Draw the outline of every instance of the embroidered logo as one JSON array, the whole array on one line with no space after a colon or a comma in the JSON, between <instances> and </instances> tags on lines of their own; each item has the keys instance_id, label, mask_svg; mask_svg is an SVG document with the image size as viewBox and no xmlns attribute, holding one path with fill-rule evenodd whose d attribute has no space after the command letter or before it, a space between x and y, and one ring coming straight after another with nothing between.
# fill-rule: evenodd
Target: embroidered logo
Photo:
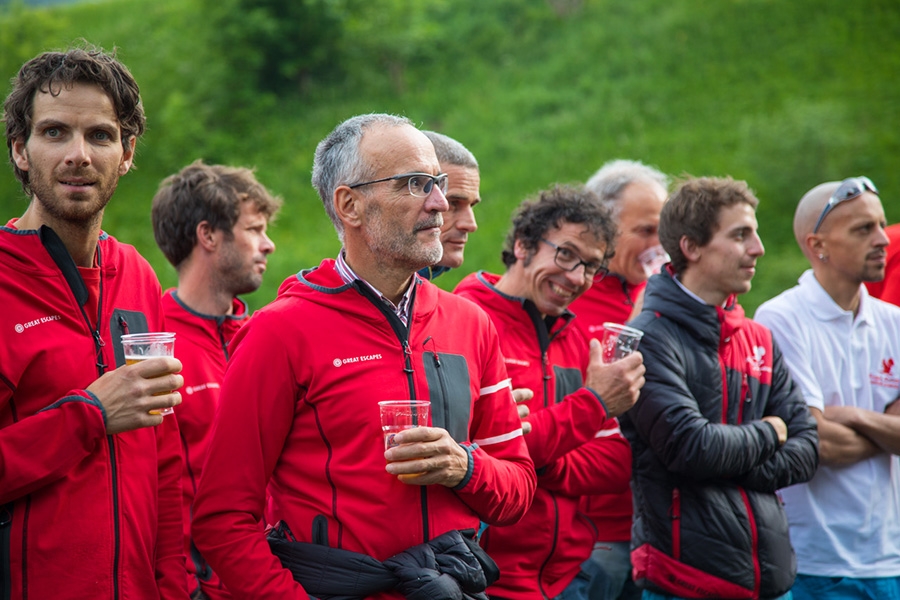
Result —
<instances>
[{"instance_id":1,"label":"embroidered logo","mask_svg":"<svg viewBox=\"0 0 900 600\"><path fill-rule=\"evenodd\" d=\"M754 346L753 348L752 355L747 357L746 359L749 364L752 373L757 373L765 369L763 357L764 358L766 351L763 346Z\"/></svg>"},{"instance_id":2,"label":"embroidered logo","mask_svg":"<svg viewBox=\"0 0 900 600\"><path fill-rule=\"evenodd\" d=\"M14 328L17 333L21 333L30 328L50 322L61 320L61 316L58 314L42 317L27 322L16 324Z\"/></svg>"},{"instance_id":3,"label":"embroidered logo","mask_svg":"<svg viewBox=\"0 0 900 600\"><path fill-rule=\"evenodd\" d=\"M505 357L503 361L507 364L515 365L525 367L530 367L530 361L512 358Z\"/></svg>"},{"instance_id":4,"label":"embroidered logo","mask_svg":"<svg viewBox=\"0 0 900 600\"><path fill-rule=\"evenodd\" d=\"M889 357L881 360L880 368L878 372L871 372L869 376L871 385L883 387L893 390L900 389L900 379L894 375L895 362L893 358Z\"/></svg>"},{"instance_id":5,"label":"embroidered logo","mask_svg":"<svg viewBox=\"0 0 900 600\"><path fill-rule=\"evenodd\" d=\"M378 360L382 359L382 354L372 354L370 355L364 355L355 357L345 358L337 358L333 359L332 363L334 367L339 367L343 365L354 363L364 362L374 360Z\"/></svg>"},{"instance_id":6,"label":"embroidered logo","mask_svg":"<svg viewBox=\"0 0 900 600\"><path fill-rule=\"evenodd\" d=\"M189 395L209 389L220 389L220 384L216 382L209 382L207 383L201 384L193 386L186 386L184 389L185 393Z\"/></svg>"}]
</instances>

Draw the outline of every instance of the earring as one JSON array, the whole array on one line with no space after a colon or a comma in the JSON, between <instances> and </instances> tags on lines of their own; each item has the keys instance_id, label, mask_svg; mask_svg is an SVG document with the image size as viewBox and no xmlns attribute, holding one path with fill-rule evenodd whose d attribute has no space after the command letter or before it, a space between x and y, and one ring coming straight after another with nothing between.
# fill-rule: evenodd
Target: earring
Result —
<instances>
[{"instance_id":1,"label":"earring","mask_svg":"<svg viewBox=\"0 0 900 600\"><path fill-rule=\"evenodd\" d=\"M821 252L818 256L819 260L823 262L827 262L827 260L826 256L822 253Z\"/></svg>"}]
</instances>

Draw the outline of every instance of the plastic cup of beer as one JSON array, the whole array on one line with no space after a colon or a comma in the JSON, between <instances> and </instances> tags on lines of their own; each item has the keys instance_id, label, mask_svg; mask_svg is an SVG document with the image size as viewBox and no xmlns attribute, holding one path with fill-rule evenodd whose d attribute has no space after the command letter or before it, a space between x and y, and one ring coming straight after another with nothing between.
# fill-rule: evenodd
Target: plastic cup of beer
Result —
<instances>
[{"instance_id":1,"label":"plastic cup of beer","mask_svg":"<svg viewBox=\"0 0 900 600\"><path fill-rule=\"evenodd\" d=\"M602 352L602 363L608 364L621 359L635 352L644 333L640 330L621 324L606 322L603 326L600 339Z\"/></svg>"},{"instance_id":2,"label":"plastic cup of beer","mask_svg":"<svg viewBox=\"0 0 900 600\"><path fill-rule=\"evenodd\" d=\"M389 400L378 402L379 406L382 429L384 437L384 450L399 445L393 441L396 434L404 430L422 426L428 426L431 401L417 400Z\"/></svg>"},{"instance_id":3,"label":"plastic cup of beer","mask_svg":"<svg viewBox=\"0 0 900 600\"><path fill-rule=\"evenodd\" d=\"M649 277L660 272L663 265L671 261L669 256L661 245L655 245L641 253L638 258L644 270L646 277Z\"/></svg>"},{"instance_id":4,"label":"plastic cup of beer","mask_svg":"<svg viewBox=\"0 0 900 600\"><path fill-rule=\"evenodd\" d=\"M126 365L131 365L146 359L158 357L174 357L174 351L175 333L169 332L153 332L149 333L126 334L121 336L121 340L125 358ZM171 406L161 409L151 410L149 414L157 414L164 415L173 414L174 410ZM162 392L154 395L162 395L167 392Z\"/></svg>"}]
</instances>

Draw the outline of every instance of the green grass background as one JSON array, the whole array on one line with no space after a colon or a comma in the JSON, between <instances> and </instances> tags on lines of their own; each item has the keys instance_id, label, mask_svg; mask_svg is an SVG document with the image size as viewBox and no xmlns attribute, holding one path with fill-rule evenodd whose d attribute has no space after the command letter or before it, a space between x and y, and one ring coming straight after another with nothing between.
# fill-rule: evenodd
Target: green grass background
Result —
<instances>
[{"instance_id":1,"label":"green grass background","mask_svg":"<svg viewBox=\"0 0 900 600\"><path fill-rule=\"evenodd\" d=\"M149 129L139 145L136 170L124 177L104 219L104 229L137 247L155 267L164 287L175 285L175 273L154 245L149 218L150 201L160 180L196 159L256 167L258 178L286 202L271 235L277 245L262 289L246 297L253 309L270 301L283 278L338 252L337 238L309 182L314 147L340 120L363 112L389 112L408 116L420 126L444 132L466 144L481 161L483 202L477 210L479 229L470 239L465 265L436 281L449 290L466 274L478 269L501 270L500 251L513 209L525 198L556 182L585 181L603 162L615 158L640 159L674 175L727 175L747 180L760 198L760 233L767 248L751 291L742 301L750 315L758 304L793 284L806 265L790 234L793 211L799 197L819 182L865 173L878 184L889 222L900 220L898 152L900 146L900 5L894 0L681 0L381 0L327 3L341 24L341 34L329 40L335 68L321 70L278 94L260 92L234 56L252 58L252 43L238 53L221 51L220 39L234 33L215 28L204 0L113 0L35 9L0 3L0 77L8 82L23 61L43 50L64 48L80 37L117 52L141 85ZM9 167L0 176L0 206L4 218L21 215L27 203Z\"/></svg>"}]
</instances>

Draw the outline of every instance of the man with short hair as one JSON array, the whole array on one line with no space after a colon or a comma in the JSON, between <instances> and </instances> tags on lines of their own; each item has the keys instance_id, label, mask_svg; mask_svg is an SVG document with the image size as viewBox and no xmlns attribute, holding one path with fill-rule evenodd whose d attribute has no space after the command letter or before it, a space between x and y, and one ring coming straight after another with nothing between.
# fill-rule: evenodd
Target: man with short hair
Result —
<instances>
[{"instance_id":1,"label":"man with short hair","mask_svg":"<svg viewBox=\"0 0 900 600\"><path fill-rule=\"evenodd\" d=\"M148 359L126 367L121 334L160 331L164 328L159 282L147 261L131 246L119 242L102 230L102 217L120 179L133 165L136 140L144 131L145 119L137 84L125 66L99 48L85 47L40 54L22 65L3 108L9 158L30 202L21 217L0 228L0 329L4 338L0 348L0 596L16 598L187 598L180 503L181 460L176 418L159 412L180 403L181 363L172 357Z\"/></svg>"},{"instance_id":2,"label":"man with short hair","mask_svg":"<svg viewBox=\"0 0 900 600\"><path fill-rule=\"evenodd\" d=\"M796 570L784 512L776 490L811 479L818 460L816 426L769 330L745 317L736 297L750 289L758 259L764 252L754 213L759 201L745 183L728 178L703 177L682 182L662 208L658 237L672 260L663 273L649 278L641 314L629 324L645 332L640 345L647 367L647 381L635 406L619 420L633 452L634 520L632 538L634 578L648 600L679 598L789 598Z\"/></svg>"},{"instance_id":3,"label":"man with short hair","mask_svg":"<svg viewBox=\"0 0 900 600\"><path fill-rule=\"evenodd\" d=\"M255 291L261 284L268 256L276 247L265 231L281 207L281 199L273 196L255 177L250 169L208 164L199 159L163 181L152 202L152 224L157 244L178 273L178 286L164 293L163 303L168 329L176 333L178 352L183 364L184 390L188 400L177 409L185 462L182 480L186 553L189 589L198 597L201 591L209 599L230 597L190 540L191 508L205 460L232 339L249 316L247 305L238 295Z\"/></svg>"},{"instance_id":4,"label":"man with short hair","mask_svg":"<svg viewBox=\"0 0 900 600\"><path fill-rule=\"evenodd\" d=\"M480 180L479 166L473 154L459 142L445 135L432 131L422 131L433 144L442 172L448 175L447 199L449 208L443 215L443 224L441 228L442 258L437 264L428 266L418 271L421 276L431 280L451 269L460 267L464 259L464 251L469 235L478 229L473 209L481 200L479 192Z\"/></svg>"},{"instance_id":5,"label":"man with short hair","mask_svg":"<svg viewBox=\"0 0 900 600\"><path fill-rule=\"evenodd\" d=\"M574 322L587 339L600 336L605 322L624 324L634 315L639 305L651 270L640 261L642 254L659 246L658 228L660 212L667 197L668 177L656 169L637 161L619 159L607 162L588 180L586 187L598 196L602 205L609 208L617 228L615 255L610 261L608 275L595 283L569 306L578 317ZM629 484L631 473L629 464L625 474L626 484L623 492L615 494L596 494L583 497L582 509L597 527L598 535L590 561L583 565L583 577L589 578L588 597L592 599L635 600L642 594L631 579L630 544L631 534L632 494Z\"/></svg>"},{"instance_id":6,"label":"man with short hair","mask_svg":"<svg viewBox=\"0 0 900 600\"><path fill-rule=\"evenodd\" d=\"M900 308L869 296L864 284L884 277L887 241L884 212L875 186L864 176L818 185L805 194L797 206L793 223L795 238L811 266L794 287L758 307L756 319L770 327L816 421L820 440L820 467L810 482L781 490L797 556L798 576L792 592L796 600L852 598L900 598L900 414L898 370L895 363L900 355Z\"/></svg>"},{"instance_id":7,"label":"man with short hair","mask_svg":"<svg viewBox=\"0 0 900 600\"><path fill-rule=\"evenodd\" d=\"M341 124L317 146L312 180L344 246L337 257L285 280L274 303L260 309L238 335L223 385L216 425L195 504L193 535L197 545L234 596L298 598L347 595L387 599L419 594L423 598L477 597L495 577L490 560L473 541L481 521L500 526L518 521L531 503L536 477L524 441L495 329L484 312L415 275L417 270L441 260L441 214L447 210L446 181L430 141L407 119L383 114L355 116ZM387 451L380 424L378 401L423 399L431 401L431 421L395 434ZM262 520L277 525L268 542L257 524Z\"/></svg>"},{"instance_id":8,"label":"man with short hair","mask_svg":"<svg viewBox=\"0 0 900 600\"><path fill-rule=\"evenodd\" d=\"M574 316L568 309L569 304L605 274L608 257L612 254L615 229L607 209L602 208L594 195L581 187L560 186L541 192L536 200L523 202L516 213L502 256L508 270L501 276L480 271L465 278L454 292L475 302L489 314L500 335L501 347L514 388L529 388L535 395L527 401L531 431L524 439L540 476L534 502L525 517L517 525L488 527L483 536L483 546L499 565L502 576L490 590L491 599L532 600L558 597L571 583L581 589L582 582L572 583L593 547L597 531L577 512L580 496L605 490L620 492L628 485L627 468L631 454L614 418L632 405L643 382L643 366L639 353L609 365L601 364L599 342L588 343L572 325Z\"/></svg>"}]
</instances>

